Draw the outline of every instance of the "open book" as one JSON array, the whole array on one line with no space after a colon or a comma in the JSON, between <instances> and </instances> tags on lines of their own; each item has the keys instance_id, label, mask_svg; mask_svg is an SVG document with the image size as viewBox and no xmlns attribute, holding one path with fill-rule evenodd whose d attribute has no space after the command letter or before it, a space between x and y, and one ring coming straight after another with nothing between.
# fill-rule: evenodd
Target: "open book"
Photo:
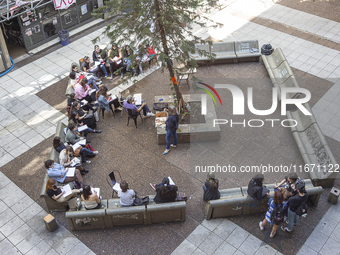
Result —
<instances>
[{"instance_id":1,"label":"open book","mask_svg":"<svg viewBox=\"0 0 340 255\"><path fill-rule=\"evenodd\" d=\"M169 181L169 185L175 185L175 183L174 182L170 176L168 176Z\"/></svg>"},{"instance_id":2,"label":"open book","mask_svg":"<svg viewBox=\"0 0 340 255\"><path fill-rule=\"evenodd\" d=\"M78 132L81 132L89 128L88 127L85 123L85 125L79 126L78 127Z\"/></svg>"},{"instance_id":3,"label":"open book","mask_svg":"<svg viewBox=\"0 0 340 255\"><path fill-rule=\"evenodd\" d=\"M100 188L91 188L91 191L94 195L94 191L96 191L98 198L100 195Z\"/></svg>"},{"instance_id":4,"label":"open book","mask_svg":"<svg viewBox=\"0 0 340 255\"><path fill-rule=\"evenodd\" d=\"M70 184L66 184L68 185L64 185L61 189L62 192L66 192L61 196L66 197L72 194L72 190Z\"/></svg>"},{"instance_id":5,"label":"open book","mask_svg":"<svg viewBox=\"0 0 340 255\"><path fill-rule=\"evenodd\" d=\"M133 95L135 101L135 105L141 105L142 103L142 93L138 93Z\"/></svg>"},{"instance_id":6,"label":"open book","mask_svg":"<svg viewBox=\"0 0 340 255\"><path fill-rule=\"evenodd\" d=\"M78 164L80 164L80 159L76 157L72 159L70 163L70 166L73 167L77 165Z\"/></svg>"},{"instance_id":7,"label":"open book","mask_svg":"<svg viewBox=\"0 0 340 255\"><path fill-rule=\"evenodd\" d=\"M120 184L119 183L115 183L115 185L111 188L116 191L116 192L121 191Z\"/></svg>"},{"instance_id":8,"label":"open book","mask_svg":"<svg viewBox=\"0 0 340 255\"><path fill-rule=\"evenodd\" d=\"M75 173L75 167L70 167L72 168L68 168L68 170L66 174L66 177L74 177Z\"/></svg>"}]
</instances>

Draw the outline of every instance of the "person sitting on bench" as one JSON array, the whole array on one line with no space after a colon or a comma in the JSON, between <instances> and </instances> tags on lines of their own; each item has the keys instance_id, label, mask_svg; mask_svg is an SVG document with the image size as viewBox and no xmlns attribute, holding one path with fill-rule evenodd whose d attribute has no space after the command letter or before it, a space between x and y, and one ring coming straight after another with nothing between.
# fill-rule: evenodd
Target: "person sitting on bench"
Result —
<instances>
[{"instance_id":1,"label":"person sitting on bench","mask_svg":"<svg viewBox=\"0 0 340 255\"><path fill-rule=\"evenodd\" d=\"M153 202L158 203L176 202L178 187L175 185L171 185L169 184L169 180L166 176L166 178L163 178L162 183L160 184L155 185L156 195Z\"/></svg>"},{"instance_id":2,"label":"person sitting on bench","mask_svg":"<svg viewBox=\"0 0 340 255\"><path fill-rule=\"evenodd\" d=\"M71 194L65 197L63 196L65 193L66 192L61 190L62 186L56 186L56 180L55 180L52 178L51 178L47 181L46 186L46 192L50 198L51 198L56 201L61 203L64 202L65 202L74 197L78 197L77 196L80 192L80 190L78 189L73 189Z\"/></svg>"},{"instance_id":3,"label":"person sitting on bench","mask_svg":"<svg viewBox=\"0 0 340 255\"><path fill-rule=\"evenodd\" d=\"M261 200L267 197L268 196L270 191L263 184L264 179L264 175L263 174L259 174L250 180L250 181L248 185L248 189L247 192L249 196L250 197L256 200Z\"/></svg>"},{"instance_id":4,"label":"person sitting on bench","mask_svg":"<svg viewBox=\"0 0 340 255\"><path fill-rule=\"evenodd\" d=\"M84 201L85 207L86 210L99 209L101 208L101 200L98 196L96 191L95 190L92 192L90 185L86 185L83 189L83 193L81 196L82 200Z\"/></svg>"},{"instance_id":5,"label":"person sitting on bench","mask_svg":"<svg viewBox=\"0 0 340 255\"><path fill-rule=\"evenodd\" d=\"M220 193L218 189L219 185L219 183L218 179L215 179L215 174L209 172L207 178L208 176L208 178L203 186L204 193L203 196L203 200L207 202L207 201L211 200L215 200L220 198Z\"/></svg>"},{"instance_id":6,"label":"person sitting on bench","mask_svg":"<svg viewBox=\"0 0 340 255\"><path fill-rule=\"evenodd\" d=\"M133 206L134 200L134 199L136 195L135 191L131 189L129 189L128 184L124 179L120 184L121 191L118 191L118 197L120 197L120 206L122 207L126 207Z\"/></svg>"},{"instance_id":7,"label":"person sitting on bench","mask_svg":"<svg viewBox=\"0 0 340 255\"><path fill-rule=\"evenodd\" d=\"M70 168L65 168L61 165L56 163L52 160L48 160L46 161L45 162L45 167L49 176L57 181L57 182L62 183L67 183L75 181L77 181L80 186L82 186L84 184L83 179L79 170L77 169L75 169L75 171L74 176L67 177L67 173L69 169Z\"/></svg>"}]
</instances>

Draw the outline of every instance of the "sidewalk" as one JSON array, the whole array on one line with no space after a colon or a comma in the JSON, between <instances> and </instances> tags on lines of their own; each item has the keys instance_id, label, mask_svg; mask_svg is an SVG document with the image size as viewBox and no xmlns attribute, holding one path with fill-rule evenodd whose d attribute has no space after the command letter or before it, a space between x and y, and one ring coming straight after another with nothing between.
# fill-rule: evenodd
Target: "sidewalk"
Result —
<instances>
[{"instance_id":1,"label":"sidewalk","mask_svg":"<svg viewBox=\"0 0 340 255\"><path fill-rule=\"evenodd\" d=\"M78 254L91 255L96 253L93 252L63 226L58 223L58 229L53 232L49 232L42 220L48 213L44 210L17 186L12 182L0 171L0 249L2 255L23 254L31 255L44 254L52 255L63 254L71 255Z\"/></svg>"}]
</instances>

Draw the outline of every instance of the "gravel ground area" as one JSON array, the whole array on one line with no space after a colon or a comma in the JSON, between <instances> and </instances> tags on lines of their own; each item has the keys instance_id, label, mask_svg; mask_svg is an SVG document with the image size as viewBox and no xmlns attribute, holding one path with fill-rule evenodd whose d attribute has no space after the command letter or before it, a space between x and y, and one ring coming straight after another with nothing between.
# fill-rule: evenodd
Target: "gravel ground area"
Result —
<instances>
[{"instance_id":1,"label":"gravel ground area","mask_svg":"<svg viewBox=\"0 0 340 255\"><path fill-rule=\"evenodd\" d=\"M303 162L290 130L282 127L244 128L231 128L227 126L221 126L221 140L217 142L182 144L165 156L161 155L165 146L157 145L156 130L153 125L154 119L148 118L135 129L133 123L126 127L127 115L105 113L105 118L98 121L98 129L102 129L104 133L88 135L92 145L99 153L88 167L90 171L85 177L85 182L101 188L101 193L104 198L111 198L111 190L106 181L107 174L113 170L119 170L122 176L128 183L130 187L142 195L154 194L148 183L158 183L164 176L171 176L181 191L185 191L190 198L187 203L187 220L182 223L171 223L148 226L135 226L110 229L73 232L81 241L98 254L169 254L204 220L204 205L202 201L202 185L206 177L206 173L195 173L195 166L202 165L257 165L262 163L276 165L302 164ZM271 103L271 84L263 64L260 62L210 66L198 68L196 77L209 84L224 83L235 84L245 92L248 86L254 87L255 108L268 109ZM3 172L44 208L46 208L44 202L39 198L41 182L45 171L43 163L49 156L53 136L46 140L2 168ZM307 218L301 222L306 226L296 229L292 235L278 233L277 237L271 240L258 229L258 222L265 216L261 214L244 217L230 217L232 221L275 248L282 251L283 247L293 255L300 248L329 206L327 202L327 196L325 191L317 208L311 208ZM141 92L151 107L156 95L170 95L168 74L158 70L135 85L129 92ZM297 70L293 70L301 87L307 88L312 92L311 107L333 84ZM66 101L64 95L67 78L38 93L38 96L59 110L65 112ZM220 173L216 175L220 180L220 188L229 188L247 184L253 173ZM232 119L232 95L226 90L219 90L224 106L216 106L217 118ZM282 179L283 173L266 173L266 183L273 183ZM340 155L339 143L331 139L327 139L335 156ZM53 213L59 222L69 229L63 213ZM117 85L116 80L103 79L103 84L107 85L110 89ZM183 83L180 88L183 93L196 93ZM282 119L279 110L268 117ZM244 119L255 118L247 111ZM301 172L300 177L308 178L308 174ZM137 243L143 244L143 251L141 251Z\"/></svg>"}]
</instances>

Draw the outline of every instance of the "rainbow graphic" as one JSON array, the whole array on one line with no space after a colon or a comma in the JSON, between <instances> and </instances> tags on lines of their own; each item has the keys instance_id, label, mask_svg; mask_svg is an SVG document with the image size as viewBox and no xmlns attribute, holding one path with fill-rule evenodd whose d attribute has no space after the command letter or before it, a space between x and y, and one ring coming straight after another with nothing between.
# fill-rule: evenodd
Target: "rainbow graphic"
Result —
<instances>
[{"instance_id":1,"label":"rainbow graphic","mask_svg":"<svg viewBox=\"0 0 340 255\"><path fill-rule=\"evenodd\" d=\"M201 82L197 82L197 83L207 87L208 88L212 91L214 92L214 93L217 97L218 98L221 105L222 107L222 102L220 97L216 90L211 86L205 83ZM208 94L213 100L215 105L217 104L215 99L212 93L208 90L204 88L202 88L197 86L198 89L202 90Z\"/></svg>"}]
</instances>

